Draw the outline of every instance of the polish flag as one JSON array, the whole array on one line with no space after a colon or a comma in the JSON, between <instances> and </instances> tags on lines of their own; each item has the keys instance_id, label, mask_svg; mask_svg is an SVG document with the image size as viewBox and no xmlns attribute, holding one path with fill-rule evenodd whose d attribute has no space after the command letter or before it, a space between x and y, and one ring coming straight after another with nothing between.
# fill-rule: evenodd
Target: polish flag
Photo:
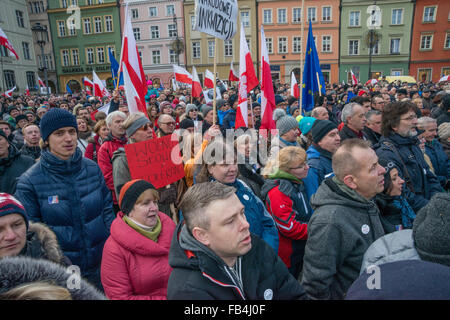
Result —
<instances>
[{"instance_id":1,"label":"polish flag","mask_svg":"<svg viewBox=\"0 0 450 320\"><path fill-rule=\"evenodd\" d=\"M200 97L200 96L202 92L202 87L196 70L195 66L193 66L192 77L193 75L192 83L192 87L191 92L192 90L192 97Z\"/></svg>"},{"instance_id":2,"label":"polish flag","mask_svg":"<svg viewBox=\"0 0 450 320\"><path fill-rule=\"evenodd\" d=\"M1 94L6 97L11 97L13 93L13 92L16 88L16 86L15 86L11 89L4 92L6 93Z\"/></svg>"},{"instance_id":3,"label":"polish flag","mask_svg":"<svg viewBox=\"0 0 450 320\"><path fill-rule=\"evenodd\" d=\"M91 88L95 87L94 86L93 82L86 77L83 77L83 85L85 86L85 90L88 95L92 95Z\"/></svg>"},{"instance_id":4,"label":"polish flag","mask_svg":"<svg viewBox=\"0 0 450 320\"><path fill-rule=\"evenodd\" d=\"M275 101L275 94L274 94L272 78L269 61L265 35L264 30L262 25L261 27L261 124L260 129L265 129L269 130L276 129L276 124L273 118L273 112L276 108Z\"/></svg>"},{"instance_id":5,"label":"polish flag","mask_svg":"<svg viewBox=\"0 0 450 320\"><path fill-rule=\"evenodd\" d=\"M45 88L46 87L44 83L40 77L38 75L38 82L40 87L44 87Z\"/></svg>"},{"instance_id":6,"label":"polish flag","mask_svg":"<svg viewBox=\"0 0 450 320\"><path fill-rule=\"evenodd\" d=\"M213 73L207 69L206 68L205 74L205 78L204 83L205 87L210 88L214 88L214 84L215 78Z\"/></svg>"},{"instance_id":7,"label":"polish flag","mask_svg":"<svg viewBox=\"0 0 450 320\"><path fill-rule=\"evenodd\" d=\"M28 85L27 86L25 91L25 95L27 96L30 96L30 91Z\"/></svg>"},{"instance_id":8,"label":"polish flag","mask_svg":"<svg viewBox=\"0 0 450 320\"><path fill-rule=\"evenodd\" d=\"M352 84L353 85L357 85L358 82L356 77L352 71L351 69Z\"/></svg>"},{"instance_id":9,"label":"polish flag","mask_svg":"<svg viewBox=\"0 0 450 320\"><path fill-rule=\"evenodd\" d=\"M241 127L248 127L248 95L259 83L254 69L253 62L251 56L245 37L245 33L244 28L241 22L240 47L239 83L238 96L238 106L236 112L235 128L237 129Z\"/></svg>"},{"instance_id":10,"label":"polish flag","mask_svg":"<svg viewBox=\"0 0 450 320\"><path fill-rule=\"evenodd\" d=\"M101 98L105 96L109 96L110 95L108 91L105 87L103 83L99 78L93 69L93 76L94 92L94 96Z\"/></svg>"},{"instance_id":11,"label":"polish flag","mask_svg":"<svg viewBox=\"0 0 450 320\"><path fill-rule=\"evenodd\" d=\"M15 56L18 61L19 59L19 58L11 43L8 39L6 35L0 27L0 45L5 47L10 51L9 55L11 56Z\"/></svg>"},{"instance_id":12,"label":"polish flag","mask_svg":"<svg viewBox=\"0 0 450 320\"><path fill-rule=\"evenodd\" d=\"M291 84L290 93L294 98L298 99L300 96L300 92L295 75L296 74L292 73L291 80Z\"/></svg>"},{"instance_id":13,"label":"polish flag","mask_svg":"<svg viewBox=\"0 0 450 320\"><path fill-rule=\"evenodd\" d=\"M239 77L238 73L234 70L233 66L233 62L231 62L230 65L229 79L227 80L232 81L239 81Z\"/></svg>"},{"instance_id":14,"label":"polish flag","mask_svg":"<svg viewBox=\"0 0 450 320\"><path fill-rule=\"evenodd\" d=\"M132 81L126 65L127 64L123 64L122 71L124 83L125 94L130 114L138 112L142 112L145 114L147 114L145 105L140 98L139 94L136 89Z\"/></svg>"},{"instance_id":15,"label":"polish flag","mask_svg":"<svg viewBox=\"0 0 450 320\"><path fill-rule=\"evenodd\" d=\"M175 81L187 84L192 84L192 76L188 71L181 67L176 65L173 65L175 77Z\"/></svg>"},{"instance_id":16,"label":"polish flag","mask_svg":"<svg viewBox=\"0 0 450 320\"><path fill-rule=\"evenodd\" d=\"M147 93L147 86L144 72L134 36L131 20L130 13L128 9L128 2L125 9L126 14L124 26L124 30L122 42L122 46L119 72L125 65L133 86L138 94L142 104L145 105L145 96Z\"/></svg>"}]
</instances>

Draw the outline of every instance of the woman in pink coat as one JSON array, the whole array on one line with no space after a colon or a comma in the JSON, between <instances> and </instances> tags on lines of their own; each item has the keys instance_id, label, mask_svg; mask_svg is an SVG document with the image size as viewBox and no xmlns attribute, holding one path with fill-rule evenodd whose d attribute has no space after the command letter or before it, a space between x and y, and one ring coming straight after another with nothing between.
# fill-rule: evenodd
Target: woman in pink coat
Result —
<instances>
[{"instance_id":1,"label":"woman in pink coat","mask_svg":"<svg viewBox=\"0 0 450 320\"><path fill-rule=\"evenodd\" d=\"M120 190L119 203L121 209L111 226L111 234L104 246L101 267L101 280L106 296L112 300L165 300L167 295L167 285L171 270L168 261L168 256L171 242L175 227L174 222L166 215L158 210L159 195L153 185L144 180L133 180L126 183Z\"/></svg>"}]
</instances>

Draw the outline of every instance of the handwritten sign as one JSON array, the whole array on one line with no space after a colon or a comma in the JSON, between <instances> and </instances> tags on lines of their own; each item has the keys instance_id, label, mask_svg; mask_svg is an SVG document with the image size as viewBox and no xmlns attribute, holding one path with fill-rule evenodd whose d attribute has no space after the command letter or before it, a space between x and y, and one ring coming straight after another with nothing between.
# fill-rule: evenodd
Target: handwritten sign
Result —
<instances>
[{"instance_id":1,"label":"handwritten sign","mask_svg":"<svg viewBox=\"0 0 450 320\"><path fill-rule=\"evenodd\" d=\"M238 9L236 0L195 0L195 25L194 30L200 31L221 39L226 40L233 38L237 30L237 15Z\"/></svg>"},{"instance_id":2,"label":"handwritten sign","mask_svg":"<svg viewBox=\"0 0 450 320\"><path fill-rule=\"evenodd\" d=\"M178 141L170 135L164 137L125 145L125 150L129 168L132 179L143 179L153 184L156 188L160 188L177 181L184 177L184 169L179 147Z\"/></svg>"}]
</instances>

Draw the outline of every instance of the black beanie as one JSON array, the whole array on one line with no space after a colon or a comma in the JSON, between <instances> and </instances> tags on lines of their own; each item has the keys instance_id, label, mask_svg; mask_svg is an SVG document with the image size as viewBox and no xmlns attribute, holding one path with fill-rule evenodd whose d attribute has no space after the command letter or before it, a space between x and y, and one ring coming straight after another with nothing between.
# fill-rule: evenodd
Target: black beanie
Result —
<instances>
[{"instance_id":1,"label":"black beanie","mask_svg":"<svg viewBox=\"0 0 450 320\"><path fill-rule=\"evenodd\" d=\"M337 128L336 124L328 120L316 120L313 125L311 131L313 142L317 144L318 143L322 140L322 138L326 135L331 131Z\"/></svg>"},{"instance_id":2,"label":"black beanie","mask_svg":"<svg viewBox=\"0 0 450 320\"><path fill-rule=\"evenodd\" d=\"M154 186L150 183L145 180L139 179L135 179L137 180L132 180L123 185L120 189L119 201L120 208L123 213L127 215L131 212L137 200L141 194L145 191L149 189L154 189L156 190Z\"/></svg>"},{"instance_id":3,"label":"black beanie","mask_svg":"<svg viewBox=\"0 0 450 320\"><path fill-rule=\"evenodd\" d=\"M40 127L42 139L46 141L51 134L55 131L61 128L66 127L74 127L78 135L78 127L76 117L72 114L64 109L52 108L46 113L45 113L40 122Z\"/></svg>"}]
</instances>

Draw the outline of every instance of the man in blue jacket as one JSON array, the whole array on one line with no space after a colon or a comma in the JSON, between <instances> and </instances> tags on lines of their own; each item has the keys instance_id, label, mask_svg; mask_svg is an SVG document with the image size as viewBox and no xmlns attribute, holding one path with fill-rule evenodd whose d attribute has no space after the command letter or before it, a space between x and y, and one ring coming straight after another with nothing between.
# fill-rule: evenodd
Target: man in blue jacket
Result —
<instances>
[{"instance_id":1,"label":"man in blue jacket","mask_svg":"<svg viewBox=\"0 0 450 320\"><path fill-rule=\"evenodd\" d=\"M71 261L75 265L79 267L83 277L101 289L100 272L100 267L104 243L110 235L110 226L114 218L111 194L107 187L101 171L96 163L89 159L83 157L81 151L77 146L78 129L75 117L67 111L55 108L47 112L41 120L42 152L40 161L34 165L20 177L15 195L24 206L31 222L41 222L50 227L57 237L63 252Z\"/></svg>"}]
</instances>

